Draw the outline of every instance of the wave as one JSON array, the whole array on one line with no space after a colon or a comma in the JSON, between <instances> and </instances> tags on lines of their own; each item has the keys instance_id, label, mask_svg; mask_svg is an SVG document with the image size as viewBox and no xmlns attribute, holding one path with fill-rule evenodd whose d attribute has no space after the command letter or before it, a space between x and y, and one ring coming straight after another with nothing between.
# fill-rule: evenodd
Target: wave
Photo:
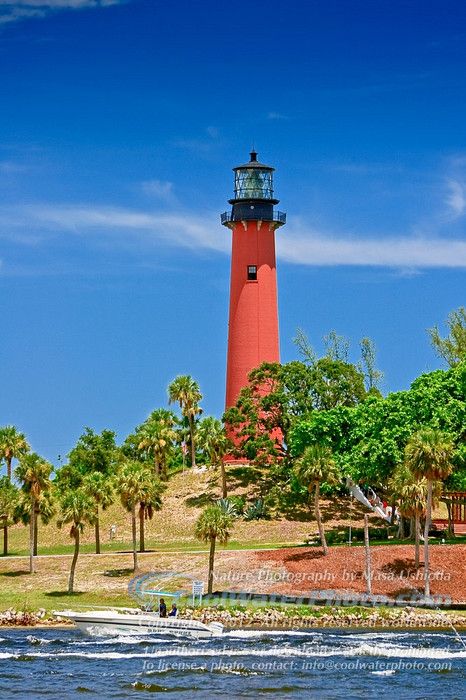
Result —
<instances>
[{"instance_id":1,"label":"wave","mask_svg":"<svg viewBox=\"0 0 466 700\"><path fill-rule=\"evenodd\" d=\"M249 657L275 657L280 658L301 657L306 658L336 656L362 656L419 659L466 659L466 650L455 651L451 649L441 649L397 646L398 645L375 645L364 642L352 647L346 647L306 649L302 649L290 647L252 648L244 648L238 649L225 647L221 649L215 648L205 649L184 647L150 651L139 651L131 653L121 651L97 651L29 652L26 658L52 658L57 660L71 658L110 660L133 659L155 659L201 657ZM25 654L3 653L0 658L25 658Z\"/></svg>"},{"instance_id":2,"label":"wave","mask_svg":"<svg viewBox=\"0 0 466 700\"><path fill-rule=\"evenodd\" d=\"M265 637L309 637L322 639L324 633L319 633L311 630L307 631L299 631L291 630L287 631L277 630L271 630L265 629L263 630L232 630L223 634L222 637L238 639L249 639Z\"/></svg>"},{"instance_id":3,"label":"wave","mask_svg":"<svg viewBox=\"0 0 466 700\"><path fill-rule=\"evenodd\" d=\"M38 637L33 636L35 635L28 635L27 637L26 635L26 640L29 644L34 645L41 645L56 644L63 643L63 640L59 639L49 639Z\"/></svg>"},{"instance_id":4,"label":"wave","mask_svg":"<svg viewBox=\"0 0 466 700\"><path fill-rule=\"evenodd\" d=\"M164 639L151 636L144 637L144 636L121 635L119 636L108 636L105 638L95 638L88 640L81 640L69 642L69 646L97 646L120 645L118 644L127 645L132 645L136 646L144 644L146 645L155 644L153 645L166 643L173 640L173 638L168 639Z\"/></svg>"},{"instance_id":5,"label":"wave","mask_svg":"<svg viewBox=\"0 0 466 700\"><path fill-rule=\"evenodd\" d=\"M371 674L374 675L385 676L392 675L396 673L396 670L392 669L386 669L388 670L372 671L371 670Z\"/></svg>"}]
</instances>

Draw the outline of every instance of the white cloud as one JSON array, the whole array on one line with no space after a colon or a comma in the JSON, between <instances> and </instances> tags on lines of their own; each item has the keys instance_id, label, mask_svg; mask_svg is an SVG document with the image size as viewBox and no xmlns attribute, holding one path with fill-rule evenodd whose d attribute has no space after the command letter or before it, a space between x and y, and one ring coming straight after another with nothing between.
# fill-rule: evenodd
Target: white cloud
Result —
<instances>
[{"instance_id":1,"label":"white cloud","mask_svg":"<svg viewBox=\"0 0 466 700\"><path fill-rule=\"evenodd\" d=\"M313 231L291 231L287 234L286 229L279 236L277 243L279 257L286 262L305 265L328 266L366 266L389 267L404 269L435 268L466 268L466 242L456 240L424 236L385 237L381 238L360 238L324 235Z\"/></svg>"},{"instance_id":2,"label":"white cloud","mask_svg":"<svg viewBox=\"0 0 466 700\"><path fill-rule=\"evenodd\" d=\"M129 0L13 0L0 0L0 24L12 23L23 19L27 19L37 17L43 17L52 12L69 9L101 8L123 3Z\"/></svg>"},{"instance_id":3,"label":"white cloud","mask_svg":"<svg viewBox=\"0 0 466 700\"><path fill-rule=\"evenodd\" d=\"M230 251L230 234L220 224L217 215L179 211L163 212L134 210L127 208L79 205L35 205L0 209L0 235L12 241L37 245L38 240L70 233L95 240L97 232L99 241L112 239L112 246L131 247L149 250L162 245L200 251L205 250L226 254ZM277 233L277 247L279 260L289 263L310 266L366 266L394 268L412 273L423 268L466 268L466 242L426 235L373 237L366 238L340 235L329 235L306 228L296 220Z\"/></svg>"},{"instance_id":4,"label":"white cloud","mask_svg":"<svg viewBox=\"0 0 466 700\"><path fill-rule=\"evenodd\" d=\"M154 179L152 180L141 182L142 191L147 195L161 200L167 202L173 202L175 198L173 191L173 183L169 181Z\"/></svg>"},{"instance_id":5,"label":"white cloud","mask_svg":"<svg viewBox=\"0 0 466 700\"><path fill-rule=\"evenodd\" d=\"M192 249L205 249L226 253L230 247L228 237L214 216L177 212L160 213L139 211L114 207L92 207L84 205L35 205L0 209L0 236L6 237L12 240L19 237L24 242L23 231L35 231L37 236L41 232L43 237L68 232L85 236L94 235L97 230L101 234L105 234L126 247L133 244L151 246L162 242L167 245Z\"/></svg>"},{"instance_id":6,"label":"white cloud","mask_svg":"<svg viewBox=\"0 0 466 700\"><path fill-rule=\"evenodd\" d=\"M466 192L465 187L460 181L451 179L448 182L449 193L446 199L446 202L456 216L461 216L466 208Z\"/></svg>"}]
</instances>

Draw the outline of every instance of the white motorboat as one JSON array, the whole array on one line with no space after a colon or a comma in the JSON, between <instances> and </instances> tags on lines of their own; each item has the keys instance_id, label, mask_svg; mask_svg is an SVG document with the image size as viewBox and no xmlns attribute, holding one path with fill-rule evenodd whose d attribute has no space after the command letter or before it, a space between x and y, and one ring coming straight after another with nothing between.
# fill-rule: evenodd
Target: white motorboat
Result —
<instances>
[{"instance_id":1,"label":"white motorboat","mask_svg":"<svg viewBox=\"0 0 466 700\"><path fill-rule=\"evenodd\" d=\"M112 608L108 609L98 609L79 612L70 610L54 611L56 617L72 620L81 631L94 636L115 635L126 634L139 635L154 634L163 635L188 636L196 638L208 638L219 636L223 633L223 625L215 622L205 624L200 621L173 617L160 617L158 613L145 611L135 608Z\"/></svg>"}]
</instances>

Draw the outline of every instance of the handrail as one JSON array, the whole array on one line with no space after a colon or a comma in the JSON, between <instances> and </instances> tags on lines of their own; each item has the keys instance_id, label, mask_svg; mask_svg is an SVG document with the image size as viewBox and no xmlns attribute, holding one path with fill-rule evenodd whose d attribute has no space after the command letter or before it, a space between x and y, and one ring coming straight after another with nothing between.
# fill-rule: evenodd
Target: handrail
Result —
<instances>
[{"instance_id":1,"label":"handrail","mask_svg":"<svg viewBox=\"0 0 466 700\"><path fill-rule=\"evenodd\" d=\"M264 216L262 220L267 221L273 221L278 222L284 224L286 223L286 213L278 211L273 211L271 217ZM232 211L226 211L221 214L221 223L223 224L234 221L239 221L243 220L243 217L234 216Z\"/></svg>"}]
</instances>

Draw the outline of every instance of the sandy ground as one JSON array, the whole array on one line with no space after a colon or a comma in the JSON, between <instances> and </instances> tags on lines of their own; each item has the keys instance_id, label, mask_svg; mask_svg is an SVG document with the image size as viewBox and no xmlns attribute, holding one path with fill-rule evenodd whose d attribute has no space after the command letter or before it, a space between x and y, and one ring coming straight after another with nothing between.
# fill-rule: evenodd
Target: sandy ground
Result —
<instances>
[{"instance_id":1,"label":"sandy ground","mask_svg":"<svg viewBox=\"0 0 466 700\"><path fill-rule=\"evenodd\" d=\"M216 553L214 590L228 590L295 595L304 595L314 590L338 590L366 592L366 581L364 575L364 547L339 546L330 548L329 554L324 557L319 547L298 547L264 551L225 551L219 548ZM413 593L423 590L423 567L417 573L414 568L414 546L375 546L371 548L373 577L372 582L372 593L395 596ZM38 557L36 575L29 575L27 557L1 561L0 584L2 593L22 594L27 598L28 593L40 590L51 592L66 591L71 556ZM76 575L76 590L88 592L99 591L124 595L134 574L131 569L132 558L129 553L120 555L83 555L79 558ZM431 550L431 588L434 595L450 596L455 602L466 602L466 545L432 545ZM147 553L139 556L140 572L169 573L176 574L171 584L176 588L190 588L192 578L206 580L208 552L193 553Z\"/></svg>"}]
</instances>

